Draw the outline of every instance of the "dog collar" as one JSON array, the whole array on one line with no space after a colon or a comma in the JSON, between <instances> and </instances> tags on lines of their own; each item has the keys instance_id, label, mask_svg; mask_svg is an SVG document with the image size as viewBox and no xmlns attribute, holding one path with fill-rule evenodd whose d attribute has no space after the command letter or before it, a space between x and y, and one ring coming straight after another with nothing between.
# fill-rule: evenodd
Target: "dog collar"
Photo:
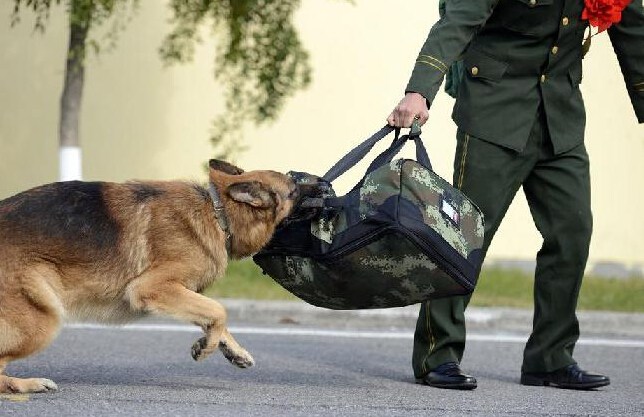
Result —
<instances>
[{"instance_id":1,"label":"dog collar","mask_svg":"<svg viewBox=\"0 0 644 417\"><path fill-rule=\"evenodd\" d=\"M220 227L225 235L225 244L227 252L230 258L231 253L232 243L232 235L230 231L228 219L226 215L224 207L218 192L213 183L209 181L209 192L213 205L214 211Z\"/></svg>"}]
</instances>

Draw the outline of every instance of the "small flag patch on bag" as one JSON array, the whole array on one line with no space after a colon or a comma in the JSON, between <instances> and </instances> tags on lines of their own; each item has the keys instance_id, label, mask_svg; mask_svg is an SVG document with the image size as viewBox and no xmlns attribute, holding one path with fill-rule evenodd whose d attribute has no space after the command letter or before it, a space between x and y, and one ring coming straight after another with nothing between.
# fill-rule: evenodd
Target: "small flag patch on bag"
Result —
<instances>
[{"instance_id":1,"label":"small flag patch on bag","mask_svg":"<svg viewBox=\"0 0 644 417\"><path fill-rule=\"evenodd\" d=\"M460 220L460 216L458 212L454 206L443 196L441 204L441 212L458 227Z\"/></svg>"}]
</instances>

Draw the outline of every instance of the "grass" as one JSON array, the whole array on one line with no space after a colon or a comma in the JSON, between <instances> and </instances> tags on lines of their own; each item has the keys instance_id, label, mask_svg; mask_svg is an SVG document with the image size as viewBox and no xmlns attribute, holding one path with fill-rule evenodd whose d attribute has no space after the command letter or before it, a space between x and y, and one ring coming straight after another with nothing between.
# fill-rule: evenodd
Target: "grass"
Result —
<instances>
[{"instance_id":1,"label":"grass","mask_svg":"<svg viewBox=\"0 0 644 417\"><path fill-rule=\"evenodd\" d=\"M582 285L578 305L578 310L599 310L633 312L644 312L644 304L642 300L644 293L644 279L640 277L624 278L612 278L585 276ZM519 271L493 268L483 270L471 301L471 305L484 306L500 306L532 308L533 304L533 288L534 280L532 275Z\"/></svg>"},{"instance_id":2,"label":"grass","mask_svg":"<svg viewBox=\"0 0 644 417\"><path fill-rule=\"evenodd\" d=\"M636 277L619 279L586 276L582 286L578 306L579 310L598 310L632 312L644 312L644 279ZM481 306L533 308L533 279L531 275L520 271L492 268L483 270L470 305ZM207 290L206 295L221 297L272 300L296 300L297 298L285 290L262 272L250 259L231 263L225 277Z\"/></svg>"},{"instance_id":3,"label":"grass","mask_svg":"<svg viewBox=\"0 0 644 417\"><path fill-rule=\"evenodd\" d=\"M263 274L260 268L252 262L249 258L248 260L234 261L229 264L227 272L225 276L207 289L204 293L209 296L228 298L239 298L269 300L296 300L297 298L284 289L271 278Z\"/></svg>"}]
</instances>

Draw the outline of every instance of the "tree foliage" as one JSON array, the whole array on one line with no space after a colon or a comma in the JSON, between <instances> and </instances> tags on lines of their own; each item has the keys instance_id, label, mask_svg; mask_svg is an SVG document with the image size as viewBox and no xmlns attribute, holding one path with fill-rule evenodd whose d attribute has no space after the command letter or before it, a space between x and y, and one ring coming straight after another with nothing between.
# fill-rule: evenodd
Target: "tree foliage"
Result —
<instances>
[{"instance_id":1,"label":"tree foliage","mask_svg":"<svg viewBox=\"0 0 644 417\"><path fill-rule=\"evenodd\" d=\"M293 16L300 4L300 0L170 0L170 6L173 12L173 30L165 39L160 49L162 58L168 63L186 62L193 58L195 44L200 41L200 27L209 24L217 40L217 49L215 53L215 76L225 87L225 111L214 120L211 140L221 155L229 155L239 149L239 137L246 121L258 124L274 120L282 109L287 98L310 83L311 73L308 56L301 43L293 23Z\"/></svg>"},{"instance_id":2,"label":"tree foliage","mask_svg":"<svg viewBox=\"0 0 644 417\"><path fill-rule=\"evenodd\" d=\"M78 27L88 31L93 28L97 28L109 23L109 26L102 41L95 38L89 38L86 46L91 48L98 53L102 44L111 48L115 46L118 34L125 26L138 6L140 0L14 0L14 9L12 15L12 26L20 21L21 11L26 10L31 10L35 16L35 30L44 32L52 7L57 6L64 6L69 18L69 25ZM85 50L79 51L70 51L70 53L80 53L84 59Z\"/></svg>"},{"instance_id":3,"label":"tree foliage","mask_svg":"<svg viewBox=\"0 0 644 417\"><path fill-rule=\"evenodd\" d=\"M172 13L172 28L159 49L163 61L168 64L185 63L193 58L195 47L201 40L200 32L204 26L210 27L216 40L214 72L216 78L225 88L225 111L214 119L211 139L219 156L229 156L241 148L238 140L246 123L259 124L274 120L282 109L287 98L310 83L311 70L307 53L301 43L293 23L293 16L300 4L300 0L167 0ZM111 22L111 28L108 32L108 46L114 46L119 32L125 26L131 14L127 12L136 8L140 0L14 0L13 24L18 23L22 10L32 10L36 17L35 29L44 30L52 7L62 5L67 9L71 27L83 28L85 32ZM70 50L69 54L78 54L82 66L88 46L98 52L103 42L90 36L81 47Z\"/></svg>"}]
</instances>

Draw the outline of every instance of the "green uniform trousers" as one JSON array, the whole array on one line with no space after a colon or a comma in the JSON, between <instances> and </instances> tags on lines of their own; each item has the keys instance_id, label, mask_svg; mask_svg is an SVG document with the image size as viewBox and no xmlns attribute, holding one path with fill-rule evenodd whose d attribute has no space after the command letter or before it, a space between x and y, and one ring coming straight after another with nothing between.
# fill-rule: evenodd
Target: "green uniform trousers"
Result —
<instances>
[{"instance_id":1,"label":"green uniform trousers","mask_svg":"<svg viewBox=\"0 0 644 417\"><path fill-rule=\"evenodd\" d=\"M590 197L589 160L583 143L569 150L554 154L543 112L539 111L525 147L522 151L515 151L492 144L459 131L454 164L454 183L480 207L485 216L485 240L483 249L485 253L509 206L518 190L522 186L528 202L534 222L543 239L543 244L537 255L534 289L534 316L532 333L525 348L522 368L523 372L549 372L574 363L572 356L574 347L579 335L579 327L575 312L580 287L587 259L592 227ZM439 365L451 361L460 363L465 346L465 328L464 311L469 301L469 295L433 300L422 304L416 328L412 364L416 378L420 378ZM516 245L522 244L518 235Z\"/></svg>"}]
</instances>

